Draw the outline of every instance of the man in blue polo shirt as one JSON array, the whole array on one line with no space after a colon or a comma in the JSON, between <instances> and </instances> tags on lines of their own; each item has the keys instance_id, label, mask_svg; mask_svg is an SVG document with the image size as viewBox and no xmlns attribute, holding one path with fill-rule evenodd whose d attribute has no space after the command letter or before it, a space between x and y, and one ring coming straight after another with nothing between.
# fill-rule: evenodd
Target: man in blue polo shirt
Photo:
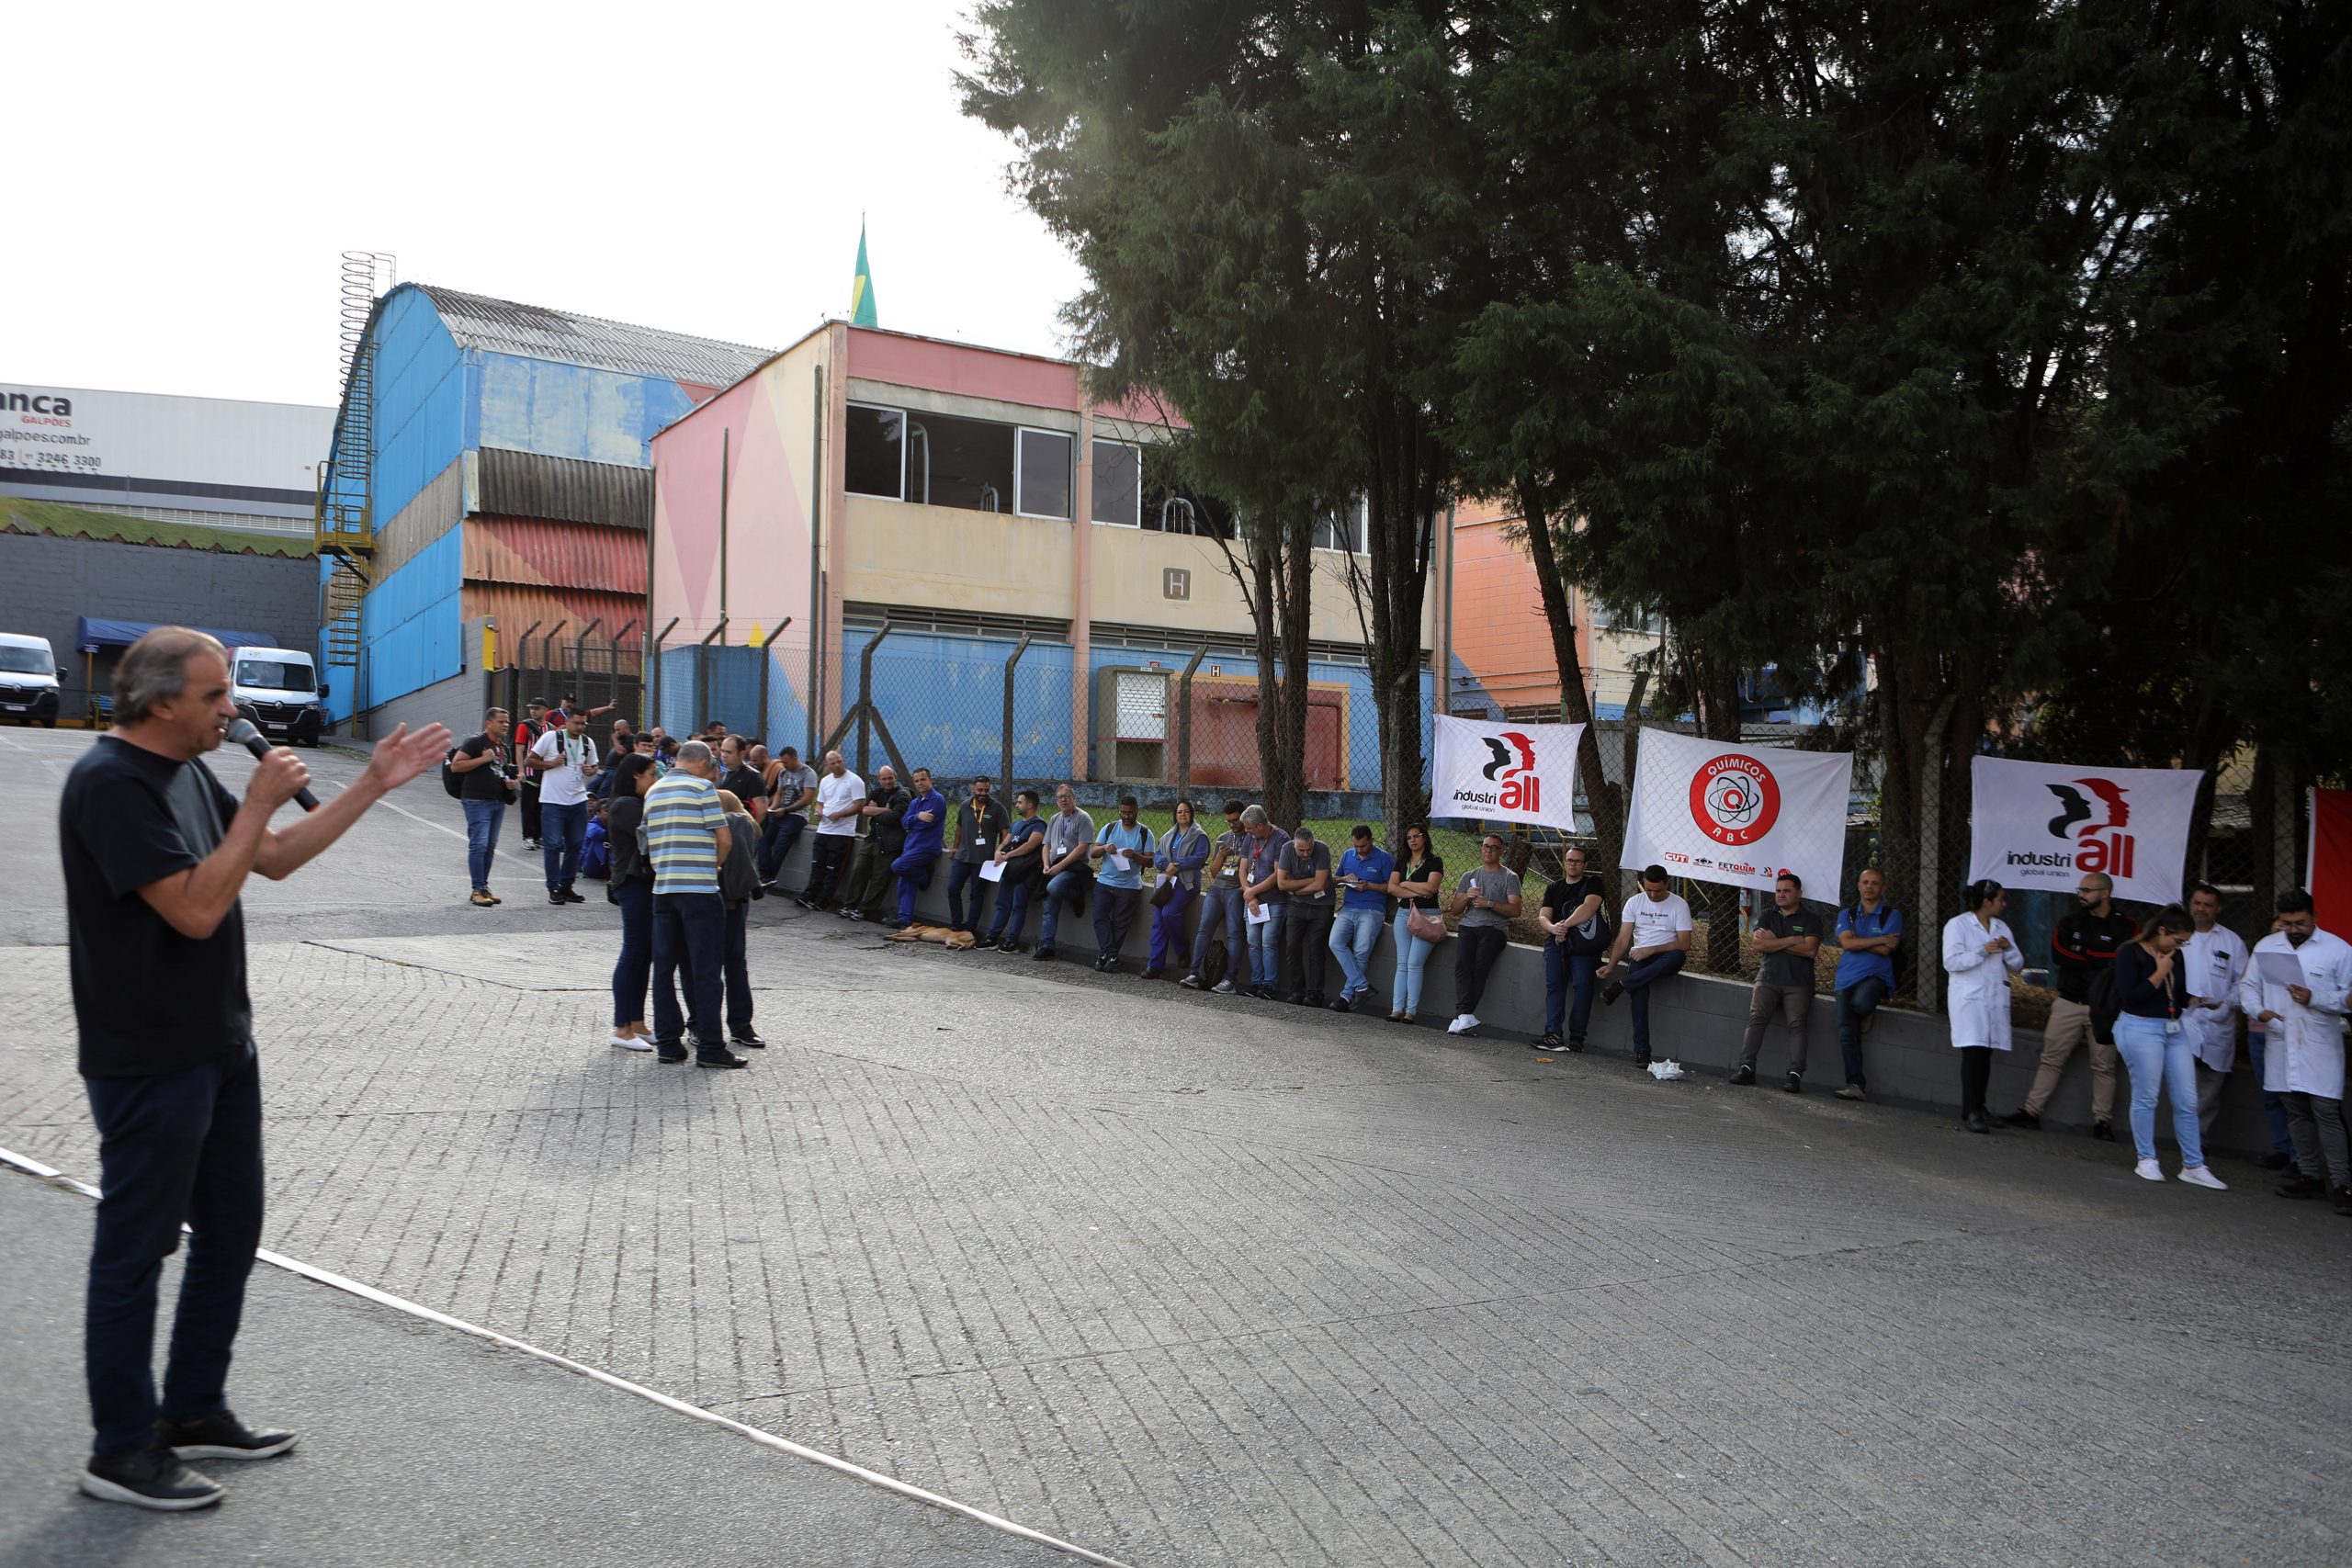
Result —
<instances>
[{"instance_id":1,"label":"man in blue polo shirt","mask_svg":"<svg viewBox=\"0 0 2352 1568\"><path fill-rule=\"evenodd\" d=\"M648 852L654 870L652 951L654 1032L657 1061L680 1064L688 1057L681 1036L691 1031L697 1066L718 1068L748 1067L749 1059L727 1049L720 1032L726 912L718 874L732 842L715 784L719 768L710 746L697 739L680 746L675 767L651 787L645 797L643 819ZM684 1016L681 1012L674 983L683 969L687 994Z\"/></svg>"},{"instance_id":2,"label":"man in blue polo shirt","mask_svg":"<svg viewBox=\"0 0 2352 1568\"><path fill-rule=\"evenodd\" d=\"M1376 846L1370 826L1359 824L1352 829L1351 846L1340 857L1337 879L1343 893L1340 909L1334 922L1329 945L1343 972L1343 987L1332 1010L1350 1011L1358 998L1371 991L1367 966L1386 918L1388 902L1385 890L1396 867L1391 853Z\"/></svg>"},{"instance_id":3,"label":"man in blue polo shirt","mask_svg":"<svg viewBox=\"0 0 2352 1568\"><path fill-rule=\"evenodd\" d=\"M1893 991L1895 976L1893 955L1900 944L1905 924L1900 911L1883 903L1884 877L1878 870L1867 869L1859 874L1857 903L1838 912L1835 931L1841 952L1835 976L1837 1019L1847 1081L1837 1097L1857 1100L1867 1098L1861 1037L1875 1011Z\"/></svg>"},{"instance_id":4,"label":"man in blue polo shirt","mask_svg":"<svg viewBox=\"0 0 2352 1568\"><path fill-rule=\"evenodd\" d=\"M1117 821L1103 824L1088 853L1097 866L1094 919L1098 945L1097 971L1109 973L1119 967L1119 956L1142 896L1142 869L1153 854L1156 840L1150 829L1139 821L1139 802L1130 794L1120 798Z\"/></svg>"},{"instance_id":5,"label":"man in blue polo shirt","mask_svg":"<svg viewBox=\"0 0 2352 1568\"><path fill-rule=\"evenodd\" d=\"M899 892L897 918L889 923L893 929L903 930L912 925L917 894L929 885L941 854L950 810L944 796L934 786L930 770L918 766L912 772L912 794L900 817L904 829L903 851L891 863Z\"/></svg>"}]
</instances>

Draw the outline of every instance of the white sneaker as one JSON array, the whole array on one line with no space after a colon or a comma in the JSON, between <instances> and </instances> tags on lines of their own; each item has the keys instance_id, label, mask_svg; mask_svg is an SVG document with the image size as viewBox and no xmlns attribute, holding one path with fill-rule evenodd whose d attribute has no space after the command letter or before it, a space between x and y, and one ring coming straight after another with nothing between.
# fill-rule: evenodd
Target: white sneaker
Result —
<instances>
[{"instance_id":1,"label":"white sneaker","mask_svg":"<svg viewBox=\"0 0 2352 1568\"><path fill-rule=\"evenodd\" d=\"M2227 1190L2227 1185L2213 1175L2206 1166L2184 1168L2179 1174L2179 1179L2188 1184L2217 1190Z\"/></svg>"},{"instance_id":2,"label":"white sneaker","mask_svg":"<svg viewBox=\"0 0 2352 1568\"><path fill-rule=\"evenodd\" d=\"M617 1032L612 1037L610 1043L615 1047L632 1051L648 1052L653 1049L652 1042L647 1037Z\"/></svg>"},{"instance_id":3,"label":"white sneaker","mask_svg":"<svg viewBox=\"0 0 2352 1568\"><path fill-rule=\"evenodd\" d=\"M2135 1169L2135 1174L2143 1179L2159 1182L2166 1179L2159 1163L2154 1159L2144 1159L2138 1161Z\"/></svg>"},{"instance_id":4,"label":"white sneaker","mask_svg":"<svg viewBox=\"0 0 2352 1568\"><path fill-rule=\"evenodd\" d=\"M1456 1017L1449 1025L1447 1030L1451 1033L1464 1033L1481 1027L1480 1021L1474 1014L1464 1013Z\"/></svg>"}]
</instances>

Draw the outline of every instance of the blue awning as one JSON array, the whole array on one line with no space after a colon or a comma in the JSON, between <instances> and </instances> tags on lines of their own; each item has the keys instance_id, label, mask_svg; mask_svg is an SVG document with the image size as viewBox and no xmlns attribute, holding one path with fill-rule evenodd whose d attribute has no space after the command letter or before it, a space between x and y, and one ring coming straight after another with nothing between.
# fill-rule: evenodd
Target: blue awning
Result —
<instances>
[{"instance_id":1,"label":"blue awning","mask_svg":"<svg viewBox=\"0 0 2352 1568\"><path fill-rule=\"evenodd\" d=\"M129 647L147 632L174 623L143 623L101 617L81 616L77 617L76 649L88 655L103 649ZM193 627L220 641L225 647L277 647L277 640L272 635L239 630L211 627Z\"/></svg>"}]
</instances>

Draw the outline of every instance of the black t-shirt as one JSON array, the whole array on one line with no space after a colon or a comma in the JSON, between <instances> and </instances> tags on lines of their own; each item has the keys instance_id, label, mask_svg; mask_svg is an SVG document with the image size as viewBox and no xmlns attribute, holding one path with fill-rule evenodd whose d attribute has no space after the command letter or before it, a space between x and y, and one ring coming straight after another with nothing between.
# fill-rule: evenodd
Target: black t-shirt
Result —
<instances>
[{"instance_id":1,"label":"black t-shirt","mask_svg":"<svg viewBox=\"0 0 2352 1568\"><path fill-rule=\"evenodd\" d=\"M137 890L199 863L220 844L240 806L200 761L177 762L108 735L101 737L72 769L60 799L60 836L68 908L71 978L78 1025L78 1070L87 1077L142 1077L241 1058L254 1049L241 902L233 904L211 935L199 941L179 935Z\"/></svg>"},{"instance_id":2,"label":"black t-shirt","mask_svg":"<svg viewBox=\"0 0 2352 1568\"><path fill-rule=\"evenodd\" d=\"M2061 998L2087 1005L2092 979L2098 971L2110 965L2120 951L2138 934L2138 921L2113 907L2104 918L2077 908L2058 919L2050 942L2053 967Z\"/></svg>"},{"instance_id":3,"label":"black t-shirt","mask_svg":"<svg viewBox=\"0 0 2352 1568\"><path fill-rule=\"evenodd\" d=\"M1442 858L1431 854L1404 872L1402 880L1413 883L1426 882L1432 877L1438 878L1442 894L1444 863ZM1403 908L1422 912L1435 912L1439 902L1439 895L1402 899Z\"/></svg>"},{"instance_id":4,"label":"black t-shirt","mask_svg":"<svg viewBox=\"0 0 2352 1568\"><path fill-rule=\"evenodd\" d=\"M506 800L503 761L465 771L458 774L461 789L460 798L503 803ZM486 734L479 734L461 744L458 749L459 754L470 758L481 755L494 744Z\"/></svg>"},{"instance_id":5,"label":"black t-shirt","mask_svg":"<svg viewBox=\"0 0 2352 1568\"><path fill-rule=\"evenodd\" d=\"M1549 885L1541 905L1547 917L1555 922L1566 919L1589 897L1601 897L1602 904L1579 930L1588 940L1598 936L1607 923L1606 897L1601 878L1590 874L1573 885L1564 880L1554 880Z\"/></svg>"},{"instance_id":6,"label":"black t-shirt","mask_svg":"<svg viewBox=\"0 0 2352 1568\"><path fill-rule=\"evenodd\" d=\"M1825 924L1801 903L1793 912L1783 912L1775 903L1754 920L1755 931L1780 938L1822 938ZM1786 986L1813 986L1816 978L1815 960L1784 951L1765 954L1759 966L1759 979L1769 984Z\"/></svg>"},{"instance_id":7,"label":"black t-shirt","mask_svg":"<svg viewBox=\"0 0 2352 1568\"><path fill-rule=\"evenodd\" d=\"M906 832L903 818L906 809L911 803L911 794L902 786L893 785L887 788L877 784L869 789L868 803L886 808L882 814L868 819L876 849L894 859L904 852Z\"/></svg>"},{"instance_id":8,"label":"black t-shirt","mask_svg":"<svg viewBox=\"0 0 2352 1568\"><path fill-rule=\"evenodd\" d=\"M763 782L758 771L740 764L724 772L718 783L718 787L734 793L748 814L752 805L763 802L765 793Z\"/></svg>"}]
</instances>

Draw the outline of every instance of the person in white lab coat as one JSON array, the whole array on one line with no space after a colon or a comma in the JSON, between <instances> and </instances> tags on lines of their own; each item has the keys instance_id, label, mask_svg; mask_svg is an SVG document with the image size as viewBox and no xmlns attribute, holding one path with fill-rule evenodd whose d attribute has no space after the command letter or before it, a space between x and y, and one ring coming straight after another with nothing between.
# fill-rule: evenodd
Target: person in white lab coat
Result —
<instances>
[{"instance_id":1,"label":"person in white lab coat","mask_svg":"<svg viewBox=\"0 0 2352 1568\"><path fill-rule=\"evenodd\" d=\"M1961 1052L1962 1124L1972 1133L1990 1131L1985 1099L1994 1051L2011 1050L2010 976L2023 967L2023 957L2008 927L1998 918L2007 907L2002 885L1987 879L1970 885L1965 893L1969 909L1947 922L1942 931L1941 960L1950 978L1947 996L1953 1046Z\"/></svg>"},{"instance_id":2,"label":"person in white lab coat","mask_svg":"<svg viewBox=\"0 0 2352 1568\"><path fill-rule=\"evenodd\" d=\"M2265 1088L2281 1095L2300 1168L2277 1191L2286 1198L2312 1198L2326 1191L2338 1213L2352 1215L2352 1168L2341 1111L2345 1076L2345 1040L2347 992L2352 992L2352 946L2317 927L2309 891L2298 888L2278 895L2279 929L2257 943L2239 990L2239 1003L2251 1020L2266 1027ZM2303 984L2267 979L2261 970L2267 954L2289 955L2301 968Z\"/></svg>"},{"instance_id":3,"label":"person in white lab coat","mask_svg":"<svg viewBox=\"0 0 2352 1568\"><path fill-rule=\"evenodd\" d=\"M2248 963L2246 944L2236 933L2218 922L2223 901L2218 888L2202 882L2195 884L2187 905L2194 928L2181 948L2180 967L2191 999L2182 1020L2194 1056L2200 1136L2209 1135L2237 1055L2237 994Z\"/></svg>"}]
</instances>

